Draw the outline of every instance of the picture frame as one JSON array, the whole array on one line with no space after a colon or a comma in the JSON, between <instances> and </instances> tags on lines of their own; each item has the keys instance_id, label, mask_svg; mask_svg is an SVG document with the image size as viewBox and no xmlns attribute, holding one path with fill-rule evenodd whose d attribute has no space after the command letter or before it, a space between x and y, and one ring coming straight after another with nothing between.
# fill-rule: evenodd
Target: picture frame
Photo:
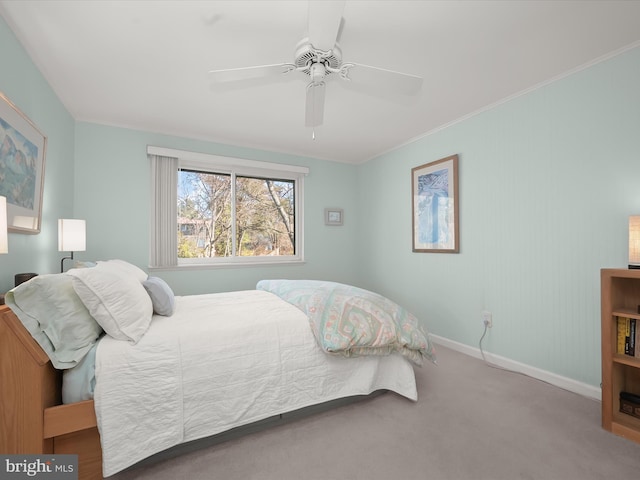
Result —
<instances>
[{"instance_id":1,"label":"picture frame","mask_svg":"<svg viewBox=\"0 0 640 480\"><path fill-rule=\"evenodd\" d=\"M334 226L342 226L343 224L344 216L343 209L339 208L325 208L325 225Z\"/></svg>"},{"instance_id":2,"label":"picture frame","mask_svg":"<svg viewBox=\"0 0 640 480\"><path fill-rule=\"evenodd\" d=\"M411 169L412 194L412 252L459 253L459 206L458 183L458 155L453 155Z\"/></svg>"},{"instance_id":3,"label":"picture frame","mask_svg":"<svg viewBox=\"0 0 640 480\"><path fill-rule=\"evenodd\" d=\"M7 197L7 224L9 232L32 234L38 234L41 228L42 206L47 139L29 118L0 91L0 195Z\"/></svg>"}]
</instances>

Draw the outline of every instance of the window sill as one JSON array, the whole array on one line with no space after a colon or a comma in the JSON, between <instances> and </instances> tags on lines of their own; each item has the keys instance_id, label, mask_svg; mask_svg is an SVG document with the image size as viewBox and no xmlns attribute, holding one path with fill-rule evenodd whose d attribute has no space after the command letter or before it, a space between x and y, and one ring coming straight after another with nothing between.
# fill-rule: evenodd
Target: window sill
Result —
<instances>
[{"instance_id":1,"label":"window sill","mask_svg":"<svg viewBox=\"0 0 640 480\"><path fill-rule=\"evenodd\" d=\"M180 271L216 269L225 269L265 267L284 267L305 265L305 260L277 261L236 262L204 263L183 264L172 266L161 266L163 267L151 266L148 267L149 272L156 271Z\"/></svg>"}]
</instances>

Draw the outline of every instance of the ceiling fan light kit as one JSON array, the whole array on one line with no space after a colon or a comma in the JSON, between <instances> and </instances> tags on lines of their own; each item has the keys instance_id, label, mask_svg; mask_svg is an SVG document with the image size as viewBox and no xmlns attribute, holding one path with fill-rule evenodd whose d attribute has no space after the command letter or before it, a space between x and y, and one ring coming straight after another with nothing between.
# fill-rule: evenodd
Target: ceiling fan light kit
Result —
<instances>
[{"instance_id":1,"label":"ceiling fan light kit","mask_svg":"<svg viewBox=\"0 0 640 480\"><path fill-rule=\"evenodd\" d=\"M313 65L321 64L331 73L338 72L342 64L342 52L340 47L336 42L331 50L323 51L318 49L313 46L308 37L306 37L300 41L296 47L294 64L296 70L309 74Z\"/></svg>"},{"instance_id":2,"label":"ceiling fan light kit","mask_svg":"<svg viewBox=\"0 0 640 480\"><path fill-rule=\"evenodd\" d=\"M312 83L318 83L322 82L327 72L326 67L321 63L313 63L310 68L310 74Z\"/></svg>"},{"instance_id":3,"label":"ceiling fan light kit","mask_svg":"<svg viewBox=\"0 0 640 480\"><path fill-rule=\"evenodd\" d=\"M342 50L337 42L346 1L309 1L308 35L297 44L293 63L289 63L219 70L213 70L209 72L212 84L239 81L276 75L286 75L293 71L301 72L310 77L306 92L305 126L314 128L323 124L324 115L325 89L325 79L334 73L343 80L352 81L350 74L351 70L358 71L354 84L367 84L376 88L389 89L407 95L415 95L421 88L423 79L417 76L359 64L342 62ZM315 131L311 137L315 139Z\"/></svg>"}]
</instances>

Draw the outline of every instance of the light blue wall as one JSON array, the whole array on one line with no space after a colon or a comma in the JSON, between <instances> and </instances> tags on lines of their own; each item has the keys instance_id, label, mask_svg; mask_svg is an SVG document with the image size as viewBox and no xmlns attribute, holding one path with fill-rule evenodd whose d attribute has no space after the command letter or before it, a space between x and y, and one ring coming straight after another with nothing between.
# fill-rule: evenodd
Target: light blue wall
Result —
<instances>
[{"instance_id":1,"label":"light blue wall","mask_svg":"<svg viewBox=\"0 0 640 480\"><path fill-rule=\"evenodd\" d=\"M15 273L26 272L59 272L61 255L57 250L57 219L70 217L73 213L74 121L28 56L2 18L0 19L0 89L38 128L48 139L45 164L45 181L43 195L42 231L36 235L9 233L9 254L0 255L0 292L4 292L13 287Z\"/></svg>"},{"instance_id":2,"label":"light blue wall","mask_svg":"<svg viewBox=\"0 0 640 480\"><path fill-rule=\"evenodd\" d=\"M14 274L21 272L56 273L63 254L57 251L57 218L85 218L87 222L87 252L75 252L78 260L123 258L146 269L148 262L150 183L149 165L146 156L146 145L152 145L274 162L307 165L311 171L305 180L305 264L300 266L201 270L193 272L159 272L179 294L199 293L252 288L260 278L323 278L349 283L358 283L355 252L356 166L192 140L86 123L75 123L3 20L0 16L0 90L22 109L48 138L43 206L42 231L37 235L9 234L9 254L0 256L0 292L13 288ZM346 221L343 227L324 226L324 207L344 207Z\"/></svg>"},{"instance_id":3,"label":"light blue wall","mask_svg":"<svg viewBox=\"0 0 640 480\"><path fill-rule=\"evenodd\" d=\"M122 258L144 268L149 264L150 165L146 155L147 145L273 162L308 166L311 173L304 179L304 222L305 264L297 266L225 268L190 271L163 271L153 273L164 278L178 294L191 294L254 288L257 281L264 278L302 278L329 279L346 283L356 283L359 279L355 256L356 244L355 212L357 200L355 188L357 166L250 149L86 123L78 123L76 127L75 214L87 220L87 251L76 258L93 259ZM324 226L324 207L337 207L345 209L345 224L341 227Z\"/></svg>"},{"instance_id":4,"label":"light blue wall","mask_svg":"<svg viewBox=\"0 0 640 480\"><path fill-rule=\"evenodd\" d=\"M492 310L495 325L483 344L488 351L595 386L600 382L599 268L626 266L627 215L640 213L640 49L636 49L493 108L360 166L348 165L86 123L75 123L0 17L0 88L48 137L42 232L38 235L9 234L9 255L0 255L0 290L12 287L14 274L22 271L57 272L61 255L57 250L57 218L74 216L87 219L88 252L76 254L79 259L124 258L145 268L148 261L149 168L145 152L148 144L266 161L307 165L312 171L306 180L305 229L307 263L302 266L204 270L193 272L161 272L179 294L251 288L264 277L325 278L360 285L386 294L423 318L433 333L475 347L482 332L480 310ZM456 153L460 155L460 218L461 252L457 254L411 253L411 168ZM345 208L345 227L326 227L323 222L323 209L328 206Z\"/></svg>"},{"instance_id":5,"label":"light blue wall","mask_svg":"<svg viewBox=\"0 0 640 480\"><path fill-rule=\"evenodd\" d=\"M403 303L426 321L433 333L476 348L483 329L480 313L485 308L493 313L494 327L482 343L487 351L595 386L600 384L600 333L599 268L627 266L627 216L640 213L640 47L507 102L366 163L360 168L358 182L360 196L359 227L367 241L359 243L361 278L364 284ZM460 155L459 187L461 253L457 254L411 253L411 168L454 154Z\"/></svg>"}]
</instances>

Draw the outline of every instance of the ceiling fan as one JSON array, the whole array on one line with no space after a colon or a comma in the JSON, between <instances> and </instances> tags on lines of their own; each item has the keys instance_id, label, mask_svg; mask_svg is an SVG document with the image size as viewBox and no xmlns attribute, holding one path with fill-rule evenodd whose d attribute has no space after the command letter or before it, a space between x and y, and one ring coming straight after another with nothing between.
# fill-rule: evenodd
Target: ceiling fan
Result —
<instances>
[{"instance_id":1,"label":"ceiling fan","mask_svg":"<svg viewBox=\"0 0 640 480\"><path fill-rule=\"evenodd\" d=\"M218 83L239 82L268 77L288 75L292 72L301 72L311 78L307 86L305 123L307 127L315 127L323 124L325 93L325 78L334 74L343 80L378 88L387 89L407 95L413 95L419 92L423 81L421 77L356 63L347 63L342 61L342 51L337 41L339 36L345 1L311 0L309 4L308 19L308 36L302 39L296 47L293 63L285 63L219 70L213 70L209 72L212 85Z\"/></svg>"}]
</instances>

